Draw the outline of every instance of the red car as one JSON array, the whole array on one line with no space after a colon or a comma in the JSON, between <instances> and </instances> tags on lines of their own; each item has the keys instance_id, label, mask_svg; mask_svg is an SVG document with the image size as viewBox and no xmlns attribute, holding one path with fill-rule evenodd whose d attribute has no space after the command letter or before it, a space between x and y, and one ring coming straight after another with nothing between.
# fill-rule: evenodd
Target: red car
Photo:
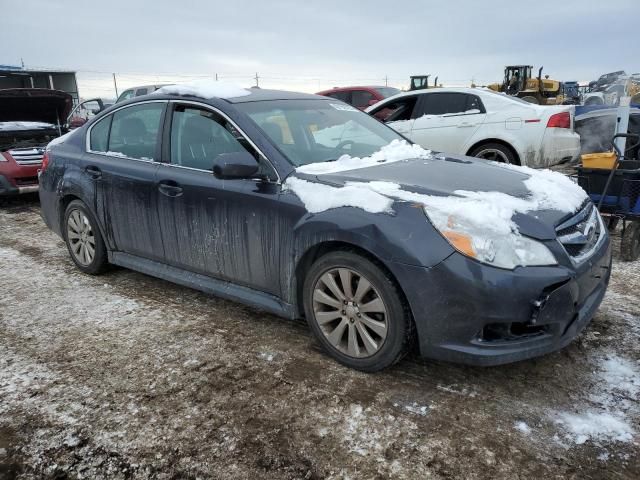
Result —
<instances>
[{"instance_id":1,"label":"red car","mask_svg":"<svg viewBox=\"0 0 640 480\"><path fill-rule=\"evenodd\" d=\"M0 197L38 191L38 171L41 167L43 157L47 143L67 132L63 126L73 105L73 100L70 94L58 90L22 88L18 89L0 89Z\"/></svg>"},{"instance_id":2,"label":"red car","mask_svg":"<svg viewBox=\"0 0 640 480\"><path fill-rule=\"evenodd\" d=\"M392 87L382 86L353 86L351 87L337 87L330 90L321 91L316 94L319 95L335 98L351 105L361 110L363 110L390 96L400 93L400 90Z\"/></svg>"}]
</instances>

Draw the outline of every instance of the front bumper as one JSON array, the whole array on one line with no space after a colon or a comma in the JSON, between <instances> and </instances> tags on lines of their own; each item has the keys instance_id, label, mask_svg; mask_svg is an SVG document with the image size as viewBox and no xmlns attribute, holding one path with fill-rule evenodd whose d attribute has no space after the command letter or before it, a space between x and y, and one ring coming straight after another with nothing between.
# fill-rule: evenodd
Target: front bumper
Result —
<instances>
[{"instance_id":1,"label":"front bumper","mask_svg":"<svg viewBox=\"0 0 640 480\"><path fill-rule=\"evenodd\" d=\"M590 321L604 297L611 271L611 249L608 237L587 261L572 269L565 266L543 267L521 267L511 271L487 266L455 253L437 266L430 268L394 264L392 269L405 293L415 320L420 350L423 357L474 365L489 366L513 362L545 354L562 348L572 341Z\"/></svg>"},{"instance_id":2,"label":"front bumper","mask_svg":"<svg viewBox=\"0 0 640 480\"><path fill-rule=\"evenodd\" d=\"M38 179L38 171L41 167L41 163L34 165L19 165L6 153L0 152L2 158L0 162L0 196L10 196L28 193L37 192L39 184Z\"/></svg>"}]
</instances>

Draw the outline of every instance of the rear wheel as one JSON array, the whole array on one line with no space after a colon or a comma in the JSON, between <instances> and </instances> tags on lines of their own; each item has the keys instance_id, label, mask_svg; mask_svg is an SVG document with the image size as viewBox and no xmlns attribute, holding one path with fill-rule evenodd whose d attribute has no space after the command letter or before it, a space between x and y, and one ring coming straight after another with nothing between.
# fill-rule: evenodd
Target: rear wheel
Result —
<instances>
[{"instance_id":1,"label":"rear wheel","mask_svg":"<svg viewBox=\"0 0 640 480\"><path fill-rule=\"evenodd\" d=\"M413 328L411 317L396 284L383 269L364 257L349 251L340 251L325 255L313 264L305 279L303 296L306 318L314 335L327 352L339 362L349 367L369 372L381 370L397 362L405 355L412 340Z\"/></svg>"},{"instance_id":2,"label":"rear wheel","mask_svg":"<svg viewBox=\"0 0 640 480\"><path fill-rule=\"evenodd\" d=\"M624 261L632 261L637 260L640 256L640 222L634 221L627 224L624 229L621 241L621 256Z\"/></svg>"},{"instance_id":3,"label":"rear wheel","mask_svg":"<svg viewBox=\"0 0 640 480\"><path fill-rule=\"evenodd\" d=\"M522 99L522 100L529 103L536 104L540 104L540 103L539 99L533 96L525 96L520 98Z\"/></svg>"},{"instance_id":4,"label":"rear wheel","mask_svg":"<svg viewBox=\"0 0 640 480\"><path fill-rule=\"evenodd\" d=\"M471 156L504 163L510 163L520 165L515 155L511 149L503 144L495 143L485 143L474 148L469 154Z\"/></svg>"},{"instance_id":5,"label":"rear wheel","mask_svg":"<svg viewBox=\"0 0 640 480\"><path fill-rule=\"evenodd\" d=\"M107 258L106 249L95 219L84 203L78 199L70 202L65 211L63 230L64 238L69 252L72 259L78 268L85 273L92 274L98 274L105 270L107 263Z\"/></svg>"}]
</instances>

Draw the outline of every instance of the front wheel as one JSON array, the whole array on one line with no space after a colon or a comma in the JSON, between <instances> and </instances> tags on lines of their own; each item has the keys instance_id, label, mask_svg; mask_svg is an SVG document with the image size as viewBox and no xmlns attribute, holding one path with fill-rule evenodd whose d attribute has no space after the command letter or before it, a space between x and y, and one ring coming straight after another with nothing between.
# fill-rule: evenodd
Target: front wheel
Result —
<instances>
[{"instance_id":1,"label":"front wheel","mask_svg":"<svg viewBox=\"0 0 640 480\"><path fill-rule=\"evenodd\" d=\"M313 264L305 279L303 296L306 319L314 335L327 352L339 362L349 367L368 372L379 371L399 361L407 352L412 340L413 330L412 320L399 289L386 271L368 259L350 251L338 251L323 256Z\"/></svg>"},{"instance_id":2,"label":"front wheel","mask_svg":"<svg viewBox=\"0 0 640 480\"><path fill-rule=\"evenodd\" d=\"M70 202L65 211L63 230L64 239L71 257L78 268L85 273L95 275L104 271L107 265L107 257L106 248L94 217L84 203L78 199Z\"/></svg>"}]
</instances>

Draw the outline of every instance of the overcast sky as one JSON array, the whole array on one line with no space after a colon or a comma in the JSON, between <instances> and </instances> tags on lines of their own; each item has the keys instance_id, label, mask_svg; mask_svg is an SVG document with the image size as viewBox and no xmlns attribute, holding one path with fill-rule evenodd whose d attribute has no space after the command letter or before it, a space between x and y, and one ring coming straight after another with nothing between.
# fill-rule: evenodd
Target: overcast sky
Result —
<instances>
[{"instance_id":1,"label":"overcast sky","mask_svg":"<svg viewBox=\"0 0 640 480\"><path fill-rule=\"evenodd\" d=\"M0 30L0 64L19 64L22 57L27 67L51 67L78 70L81 96L114 96L110 72L117 72L120 89L134 84L185 80L193 76L218 74L222 78L250 87L251 77L258 71L261 86L310 91L347 84L382 84L386 75L390 84L406 88L409 74L432 74L445 84L468 85L473 77L479 85L500 80L506 64L529 64L558 80L591 80L606 72L624 69L628 74L640 71L638 28L639 0L482 1L468 0L431 1L409 0L311 1L295 0L124 1L0 0L3 21Z\"/></svg>"}]
</instances>

